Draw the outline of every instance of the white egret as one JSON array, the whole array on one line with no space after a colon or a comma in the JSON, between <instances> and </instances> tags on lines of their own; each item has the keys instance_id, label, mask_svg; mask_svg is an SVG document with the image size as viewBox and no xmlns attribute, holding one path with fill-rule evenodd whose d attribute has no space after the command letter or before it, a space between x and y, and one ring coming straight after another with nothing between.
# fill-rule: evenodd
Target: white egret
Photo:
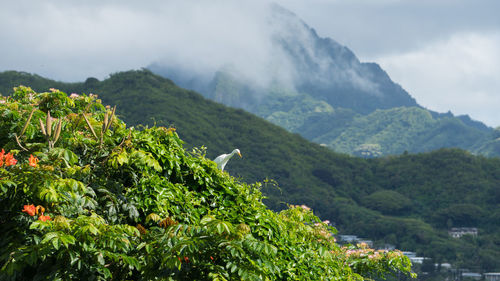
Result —
<instances>
[{"instance_id":1,"label":"white egret","mask_svg":"<svg viewBox=\"0 0 500 281\"><path fill-rule=\"evenodd\" d=\"M241 158L242 156L239 149L235 149L229 154L223 154L215 158L214 161L217 165L218 168L222 171L223 171L225 166L229 160L234 154L238 154Z\"/></svg>"}]
</instances>

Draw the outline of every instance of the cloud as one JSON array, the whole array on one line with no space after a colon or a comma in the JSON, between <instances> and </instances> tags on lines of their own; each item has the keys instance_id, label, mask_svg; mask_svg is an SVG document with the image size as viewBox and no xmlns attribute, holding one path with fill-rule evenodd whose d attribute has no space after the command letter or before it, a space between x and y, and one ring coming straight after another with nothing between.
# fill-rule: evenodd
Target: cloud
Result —
<instances>
[{"instance_id":1,"label":"cloud","mask_svg":"<svg viewBox=\"0 0 500 281\"><path fill-rule=\"evenodd\" d=\"M109 0L69 1L48 0L44 1L22 0L3 3L0 12L0 70L18 70L32 72L61 81L82 81L88 77L104 78L114 72L140 68L157 61L203 72L229 66L240 71L240 75L263 86L274 78L291 83L297 75L284 54L272 46L269 35L280 27L270 26L267 20L267 6L272 0L239 1L221 0L206 1L202 0L153 0L146 2ZM276 0L299 15L323 37L330 37L354 50L361 60L380 62L394 81L399 83L424 106L441 111L451 110L456 113L469 113L475 118L493 125L500 125L498 113L491 108L498 107L498 64L498 34L500 19L497 14L500 2L495 0L473 1L469 0L439 1L358 0L354 1L326 0Z\"/></svg>"},{"instance_id":2,"label":"cloud","mask_svg":"<svg viewBox=\"0 0 500 281\"><path fill-rule=\"evenodd\" d=\"M153 48L159 44L153 33L145 32L154 26L154 19L149 19L150 12L132 7L112 4L79 5L74 1L61 3L54 1L31 1L29 6L23 0L18 4L14 4L0 11L0 33L7 43L2 45L1 50L4 55L2 62L2 69L18 69L33 72L66 81L82 80L89 76L103 77L111 72L133 68L137 68L148 62L149 55L154 52Z\"/></svg>"},{"instance_id":3,"label":"cloud","mask_svg":"<svg viewBox=\"0 0 500 281\"><path fill-rule=\"evenodd\" d=\"M500 107L500 32L478 33L467 32L454 34L447 39L431 42L425 47L408 52L383 56L375 58L387 71L395 81L401 84L418 100L420 104L430 109L440 112L445 112L449 110L456 114L469 114L473 119L480 120L491 126L500 126L498 111Z\"/></svg>"},{"instance_id":4,"label":"cloud","mask_svg":"<svg viewBox=\"0 0 500 281\"><path fill-rule=\"evenodd\" d=\"M494 0L484 0L478 1L466 0L350 0L276 0L295 12L323 36L331 37L352 49L363 60L370 60L382 54L389 54L394 52L407 51L425 45L429 42L445 38L457 32L489 30L498 30L500 26L500 18L497 11L500 10L500 1Z\"/></svg>"},{"instance_id":5,"label":"cloud","mask_svg":"<svg viewBox=\"0 0 500 281\"><path fill-rule=\"evenodd\" d=\"M282 53L274 48L271 36L273 29L269 20L269 5L268 1L246 2L218 1L216 6L211 2L183 2L183 5L179 10L171 10L171 14L165 15L168 19L162 22L161 30L168 39L168 44L163 48L158 63L180 65L184 68L203 73L212 73L222 68L230 68L244 79L263 85L267 84L272 78L269 74L270 70L278 75L287 63Z\"/></svg>"},{"instance_id":6,"label":"cloud","mask_svg":"<svg viewBox=\"0 0 500 281\"><path fill-rule=\"evenodd\" d=\"M143 67L157 60L161 60L167 63L188 65L201 71L218 69L229 62L249 76L261 73L271 58L280 56L272 51L266 19L268 1L239 2L217 0L213 1L156 1L138 5L133 2L119 1L103 2L91 1L86 4L70 1L61 3L57 1L32 1L10 4L0 10L0 34L6 44L1 45L2 59L1 70L12 69L19 69L44 75L66 81L75 81L84 79L89 76L103 78L112 72Z\"/></svg>"}]
</instances>

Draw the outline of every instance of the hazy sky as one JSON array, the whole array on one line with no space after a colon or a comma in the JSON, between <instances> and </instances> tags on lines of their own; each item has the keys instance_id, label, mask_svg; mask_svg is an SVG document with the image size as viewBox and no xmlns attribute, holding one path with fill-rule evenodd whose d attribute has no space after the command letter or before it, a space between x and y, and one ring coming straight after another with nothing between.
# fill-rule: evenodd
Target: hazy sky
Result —
<instances>
[{"instance_id":1,"label":"hazy sky","mask_svg":"<svg viewBox=\"0 0 500 281\"><path fill-rule=\"evenodd\" d=\"M237 60L236 64L248 66L249 71L257 71L273 53L266 32L265 10L268 0L218 0L90 1L23 0L2 1L0 16L0 70L26 71L61 81L82 81L88 77L105 78L111 73L144 67L157 60L172 61L200 71L222 65L229 59ZM441 112L451 111L455 114L466 114L491 126L500 126L500 12L500 1L496 0L276 0L279 4L297 14L322 37L330 37L349 48L363 61L377 62L386 70L393 80L407 90L422 106Z\"/></svg>"}]
</instances>

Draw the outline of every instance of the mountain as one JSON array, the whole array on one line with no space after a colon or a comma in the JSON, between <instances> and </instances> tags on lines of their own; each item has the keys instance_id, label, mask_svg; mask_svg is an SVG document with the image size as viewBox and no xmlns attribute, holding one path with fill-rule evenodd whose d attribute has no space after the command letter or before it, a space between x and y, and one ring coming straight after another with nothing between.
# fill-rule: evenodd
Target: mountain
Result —
<instances>
[{"instance_id":1,"label":"mountain","mask_svg":"<svg viewBox=\"0 0 500 281\"><path fill-rule=\"evenodd\" d=\"M92 77L81 83L63 83L44 79L39 76L16 72L0 72L0 92L7 95L15 85L31 83L31 87L38 91L46 91L54 87L67 92L99 94L104 104L117 105L117 113L130 125L149 124L172 125L186 144L186 148L206 146L209 159L238 147L244 157L231 159L226 168L229 173L247 182L264 181L263 191L268 198L265 202L271 208L279 210L288 204L305 204L313 208L320 217L332 221L342 234L357 234L374 240L377 245L392 244L402 250L412 250L437 262L450 262L458 266L487 271L500 270L500 212L498 208L500 201L500 159L475 156L460 149L443 149L428 153L414 154L366 159L339 154L304 139L243 110L230 108L209 100L194 92L177 87L172 81L145 70L117 73L102 82ZM475 239L451 239L447 233L448 227L473 226L479 228L479 236ZM349 116L350 112L336 112L341 116Z\"/></svg>"},{"instance_id":2,"label":"mountain","mask_svg":"<svg viewBox=\"0 0 500 281\"><path fill-rule=\"evenodd\" d=\"M300 134L313 142L323 144L337 151L362 156L372 156L428 151L445 147L458 147L478 154L500 156L495 149L484 145L493 139L494 130L466 116L455 117L451 114L442 114L430 111L421 106L377 64L361 62L351 50L330 38L322 38L296 15L277 5L271 5L267 19L270 32L268 40L274 54L265 62L260 62L263 74L254 77L244 74L242 70L230 63L212 72L204 72L177 64L153 63L148 69L172 80L182 87L194 90L215 101L252 112L292 132Z\"/></svg>"},{"instance_id":3,"label":"mountain","mask_svg":"<svg viewBox=\"0 0 500 281\"><path fill-rule=\"evenodd\" d=\"M290 92L305 93L316 99L324 101L332 106L352 109L356 112L366 114L378 109L384 109L402 106L417 106L416 101L403 89L392 81L386 73L376 63L361 63L352 51L329 38L320 38L315 31L294 14L278 5L271 5L267 23L271 31L269 40L273 45L273 52L277 54L272 61L268 62L270 70L264 74L268 76L268 84L260 82L239 75L240 69L230 64L216 72L196 75L194 71L187 68L181 69L157 63L148 68L156 73L163 74L185 88L192 88L217 101L228 105L254 111L270 96L274 96L273 89L283 89ZM280 67L276 64L286 64L286 69ZM211 81L206 77L214 77Z\"/></svg>"}]
</instances>

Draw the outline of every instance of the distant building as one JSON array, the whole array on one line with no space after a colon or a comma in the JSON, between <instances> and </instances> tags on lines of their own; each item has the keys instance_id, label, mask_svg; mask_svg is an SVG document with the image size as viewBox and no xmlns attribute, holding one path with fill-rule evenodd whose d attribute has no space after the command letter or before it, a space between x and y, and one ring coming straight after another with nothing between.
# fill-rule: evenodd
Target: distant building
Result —
<instances>
[{"instance_id":1,"label":"distant building","mask_svg":"<svg viewBox=\"0 0 500 281\"><path fill-rule=\"evenodd\" d=\"M424 260L428 260L430 258L424 257L418 257L415 252L405 251L404 250L403 254L409 258L413 265L414 264L422 264Z\"/></svg>"},{"instance_id":2,"label":"distant building","mask_svg":"<svg viewBox=\"0 0 500 281\"><path fill-rule=\"evenodd\" d=\"M415 257L416 257L416 253L414 252L406 251L401 252L406 256L410 258Z\"/></svg>"},{"instance_id":3,"label":"distant building","mask_svg":"<svg viewBox=\"0 0 500 281\"><path fill-rule=\"evenodd\" d=\"M414 264L423 264L423 261L427 259L428 259L430 258L422 257L409 257L409 258L413 265Z\"/></svg>"},{"instance_id":4,"label":"distant building","mask_svg":"<svg viewBox=\"0 0 500 281\"><path fill-rule=\"evenodd\" d=\"M462 275L463 280L481 280L482 276L480 273L467 272L463 272Z\"/></svg>"},{"instance_id":5,"label":"distant building","mask_svg":"<svg viewBox=\"0 0 500 281\"><path fill-rule=\"evenodd\" d=\"M460 238L465 235L471 235L474 237L476 237L478 233L478 232L477 228L473 227L459 227L455 228L451 228L448 232L451 237L456 238Z\"/></svg>"},{"instance_id":6,"label":"distant building","mask_svg":"<svg viewBox=\"0 0 500 281\"><path fill-rule=\"evenodd\" d=\"M441 268L443 269L450 270L452 267L450 263L441 263ZM438 264L436 264L436 269L438 266Z\"/></svg>"},{"instance_id":7,"label":"distant building","mask_svg":"<svg viewBox=\"0 0 500 281\"><path fill-rule=\"evenodd\" d=\"M361 238L355 235L339 235L339 242L342 244L353 244L353 245L365 243L368 247L372 248L373 246L373 242L374 241L363 238Z\"/></svg>"},{"instance_id":8,"label":"distant building","mask_svg":"<svg viewBox=\"0 0 500 281\"><path fill-rule=\"evenodd\" d=\"M339 235L339 239L341 242L350 243L354 243L358 241L358 237L355 235Z\"/></svg>"},{"instance_id":9,"label":"distant building","mask_svg":"<svg viewBox=\"0 0 500 281\"><path fill-rule=\"evenodd\" d=\"M488 281L500 281L500 272L496 272L498 273L484 273L485 280Z\"/></svg>"}]
</instances>

